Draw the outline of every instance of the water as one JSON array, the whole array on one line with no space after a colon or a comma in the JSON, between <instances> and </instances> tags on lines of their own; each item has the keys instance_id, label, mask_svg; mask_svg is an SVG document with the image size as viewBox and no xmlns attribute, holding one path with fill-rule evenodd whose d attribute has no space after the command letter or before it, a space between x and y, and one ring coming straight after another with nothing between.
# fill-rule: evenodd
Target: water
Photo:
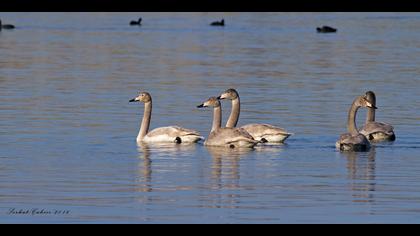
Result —
<instances>
[{"instance_id":1,"label":"water","mask_svg":"<svg viewBox=\"0 0 420 236\"><path fill-rule=\"evenodd\" d=\"M16 24L17 30L0 32L0 223L420 223L420 106L419 86L420 78L420 13L111 13L0 13L3 23ZM295 134L284 145L259 147L254 150L230 150L205 148L202 144L192 145L138 146L135 142L143 109L141 104L127 103L142 90L150 92L154 100L152 127L179 125L198 130L207 137L211 124L212 111L194 108L211 96L216 96L229 87L235 87L241 95L242 111L239 123L264 122L284 127ZM394 124L397 136L396 142L379 144L367 153L339 153L333 147L339 135L346 131L346 114L353 99L368 90L376 91L378 104L377 120ZM315 27L328 24L338 28L338 34L316 34ZM222 18L226 19L226 28L209 27L208 23ZM143 27L128 27L128 21L143 17ZM225 120L230 110L229 102L223 101L223 112ZM363 124L367 112L360 110L358 124Z\"/></svg>"}]
</instances>

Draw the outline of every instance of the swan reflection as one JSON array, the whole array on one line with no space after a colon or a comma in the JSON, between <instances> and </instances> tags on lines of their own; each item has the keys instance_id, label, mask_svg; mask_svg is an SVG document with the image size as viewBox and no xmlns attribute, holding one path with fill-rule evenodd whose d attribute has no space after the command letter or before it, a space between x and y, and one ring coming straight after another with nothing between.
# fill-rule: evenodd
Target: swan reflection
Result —
<instances>
[{"instance_id":1,"label":"swan reflection","mask_svg":"<svg viewBox=\"0 0 420 236\"><path fill-rule=\"evenodd\" d=\"M186 143L179 144L173 143L147 143L139 142L141 143L137 143L139 151L142 152L147 152L149 156L151 152L152 153L158 157L164 156L165 157L179 157L180 154L192 152L196 150L196 144Z\"/></svg>"},{"instance_id":2,"label":"swan reflection","mask_svg":"<svg viewBox=\"0 0 420 236\"><path fill-rule=\"evenodd\" d=\"M145 144L138 144L138 151L140 155L139 158L144 161L140 162L139 163L140 180L139 181L140 183L137 190L140 192L152 192L152 162L150 158L150 148Z\"/></svg>"},{"instance_id":3,"label":"swan reflection","mask_svg":"<svg viewBox=\"0 0 420 236\"><path fill-rule=\"evenodd\" d=\"M220 190L210 197L209 195L210 202L208 207L213 208L236 208L239 202L240 195L236 193L229 193L230 190L237 190L241 188L240 183L240 159L246 156L255 150L251 148L242 148L230 149L222 147L212 147L208 146L207 149L212 158L211 171L211 189L216 190ZM226 189L228 192L224 193Z\"/></svg>"},{"instance_id":4,"label":"swan reflection","mask_svg":"<svg viewBox=\"0 0 420 236\"><path fill-rule=\"evenodd\" d=\"M268 153L271 154L279 153L284 151L288 146L288 144L286 143L263 143L265 144L257 145L254 148L257 155L263 155Z\"/></svg>"},{"instance_id":5,"label":"swan reflection","mask_svg":"<svg viewBox=\"0 0 420 236\"><path fill-rule=\"evenodd\" d=\"M375 170L376 162L375 164L376 152L374 145L368 153L358 152L350 152L342 153L347 159L348 178L350 181L350 186L353 193L352 196L354 202L374 202L374 193L376 185L375 176Z\"/></svg>"},{"instance_id":6,"label":"swan reflection","mask_svg":"<svg viewBox=\"0 0 420 236\"><path fill-rule=\"evenodd\" d=\"M150 192L153 190L152 185L152 176L153 170L152 166L153 160L149 157L153 154L155 158L172 158L179 157L180 153L185 153L192 152L196 149L196 145L194 144L159 143L149 144L141 142L137 144L137 149L139 154L139 158L144 161L139 162L139 167L140 177L139 182L138 191L143 192Z\"/></svg>"}]
</instances>

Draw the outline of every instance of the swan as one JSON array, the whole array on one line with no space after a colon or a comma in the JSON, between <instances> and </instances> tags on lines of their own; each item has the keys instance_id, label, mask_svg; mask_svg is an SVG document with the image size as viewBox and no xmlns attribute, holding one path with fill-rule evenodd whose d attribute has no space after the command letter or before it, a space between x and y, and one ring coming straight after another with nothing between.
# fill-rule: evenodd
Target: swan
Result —
<instances>
[{"instance_id":1,"label":"swan","mask_svg":"<svg viewBox=\"0 0 420 236\"><path fill-rule=\"evenodd\" d=\"M342 134L339 139L336 143L336 148L342 151L366 151L370 148L370 144L366 137L357 130L356 123L356 117L357 111L360 107L364 107L376 109L378 108L368 101L366 95L357 97L354 101L348 113L348 121L347 126L349 133Z\"/></svg>"},{"instance_id":2,"label":"swan","mask_svg":"<svg viewBox=\"0 0 420 236\"><path fill-rule=\"evenodd\" d=\"M137 142L154 143L194 143L204 139L197 131L176 126L172 126L156 128L148 133L151 119L152 107L152 98L150 94L146 92L141 92L138 96L130 100L129 102L143 102L145 107L144 112L143 118L141 124L140 130L137 137Z\"/></svg>"},{"instance_id":3,"label":"swan","mask_svg":"<svg viewBox=\"0 0 420 236\"><path fill-rule=\"evenodd\" d=\"M213 124L210 133L208 137L204 143L204 145L209 146L220 146L232 148L241 147L246 147L251 148L260 142L256 140L249 134L244 130L236 128L221 128L221 117L222 113L220 101L215 97L210 97L209 99L197 107L199 108L208 107L214 107Z\"/></svg>"},{"instance_id":4,"label":"swan","mask_svg":"<svg viewBox=\"0 0 420 236\"><path fill-rule=\"evenodd\" d=\"M260 141L264 143L268 142L273 143L281 143L285 141L288 137L293 134L287 132L285 129L271 125L267 124L248 124L240 127L245 130L256 140ZM221 95L217 98L221 100L226 99L230 99L232 102L232 108L231 113L225 127L236 127L239 119L240 111L240 98L238 93L235 89L231 88L221 94Z\"/></svg>"},{"instance_id":5,"label":"swan","mask_svg":"<svg viewBox=\"0 0 420 236\"><path fill-rule=\"evenodd\" d=\"M225 26L225 23L223 18L220 22L218 21L213 22L209 25L214 26Z\"/></svg>"},{"instance_id":6,"label":"swan","mask_svg":"<svg viewBox=\"0 0 420 236\"><path fill-rule=\"evenodd\" d=\"M392 125L380 122L376 122L375 119L375 109L371 108L368 108L366 123L365 124L360 131L361 134L365 135L368 140L371 141L394 141L396 138L394 131L394 129ZM366 94L367 100L374 106L376 106L376 97L374 92L370 91L369 90Z\"/></svg>"},{"instance_id":7,"label":"swan","mask_svg":"<svg viewBox=\"0 0 420 236\"><path fill-rule=\"evenodd\" d=\"M15 26L13 25L8 24L4 25L3 26L1 19L0 21L0 31L3 29L15 29Z\"/></svg>"},{"instance_id":8,"label":"swan","mask_svg":"<svg viewBox=\"0 0 420 236\"><path fill-rule=\"evenodd\" d=\"M143 18L139 18L138 21L131 21L130 24L132 26L139 25L140 27L142 19Z\"/></svg>"},{"instance_id":9,"label":"swan","mask_svg":"<svg viewBox=\"0 0 420 236\"><path fill-rule=\"evenodd\" d=\"M329 26L323 26L322 28L318 27L316 28L318 33L333 33L337 32L337 29L333 28Z\"/></svg>"}]
</instances>

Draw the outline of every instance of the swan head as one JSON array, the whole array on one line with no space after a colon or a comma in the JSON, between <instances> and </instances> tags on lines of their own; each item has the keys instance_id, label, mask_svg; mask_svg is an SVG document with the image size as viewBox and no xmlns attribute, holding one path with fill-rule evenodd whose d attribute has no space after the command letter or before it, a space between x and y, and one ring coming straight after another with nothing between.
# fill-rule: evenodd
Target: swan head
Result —
<instances>
[{"instance_id":1,"label":"swan head","mask_svg":"<svg viewBox=\"0 0 420 236\"><path fill-rule=\"evenodd\" d=\"M197 108L212 107L220 107L221 105L219 99L215 97L210 97L209 99L200 105L197 106Z\"/></svg>"},{"instance_id":2,"label":"swan head","mask_svg":"<svg viewBox=\"0 0 420 236\"><path fill-rule=\"evenodd\" d=\"M222 99L227 99L232 100L237 99L239 97L238 93L235 89L231 88L227 90L222 93L218 98L219 99L224 100Z\"/></svg>"},{"instance_id":3,"label":"swan head","mask_svg":"<svg viewBox=\"0 0 420 236\"><path fill-rule=\"evenodd\" d=\"M364 107L376 109L378 108L370 101L369 100L368 96L366 94L362 96L360 96L357 98L356 99L355 104L360 107Z\"/></svg>"},{"instance_id":4,"label":"swan head","mask_svg":"<svg viewBox=\"0 0 420 236\"><path fill-rule=\"evenodd\" d=\"M152 99L150 94L146 92L141 92L138 96L130 100L129 102L145 102L143 103L151 102Z\"/></svg>"},{"instance_id":5,"label":"swan head","mask_svg":"<svg viewBox=\"0 0 420 236\"><path fill-rule=\"evenodd\" d=\"M367 91L365 95L367 99L372 105L376 106L376 97L374 92L372 91Z\"/></svg>"}]
</instances>

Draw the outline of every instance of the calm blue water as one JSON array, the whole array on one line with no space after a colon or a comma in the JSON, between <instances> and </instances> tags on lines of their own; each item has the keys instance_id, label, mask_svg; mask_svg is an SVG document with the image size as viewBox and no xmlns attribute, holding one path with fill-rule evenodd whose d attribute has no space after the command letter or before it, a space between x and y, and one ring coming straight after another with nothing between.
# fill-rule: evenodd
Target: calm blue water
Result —
<instances>
[{"instance_id":1,"label":"calm blue water","mask_svg":"<svg viewBox=\"0 0 420 236\"><path fill-rule=\"evenodd\" d=\"M0 223L420 223L420 88L420 14L412 13L0 13L3 23L16 24L16 31L0 31ZM258 147L253 150L231 150L208 148L200 144L194 145L138 146L135 141L143 111L142 105L127 102L141 91L151 92L154 102L151 127L178 125L199 130L206 137L211 127L212 111L194 108L211 96L216 96L229 87L235 87L241 95L242 109L240 125L256 122L278 125L295 134L283 145ZM398 138L395 142L375 145L369 153L341 153L335 150L334 144L340 134L346 131L346 115L353 98L373 89L377 95L377 120L393 124ZM338 28L338 34L316 34L315 27L328 24ZM223 28L208 27L209 22L225 18L227 26ZM143 17L143 27L128 27L128 21ZM230 109L230 102L222 102L225 121ZM366 113L363 109L358 114L358 125L363 125Z\"/></svg>"}]
</instances>

